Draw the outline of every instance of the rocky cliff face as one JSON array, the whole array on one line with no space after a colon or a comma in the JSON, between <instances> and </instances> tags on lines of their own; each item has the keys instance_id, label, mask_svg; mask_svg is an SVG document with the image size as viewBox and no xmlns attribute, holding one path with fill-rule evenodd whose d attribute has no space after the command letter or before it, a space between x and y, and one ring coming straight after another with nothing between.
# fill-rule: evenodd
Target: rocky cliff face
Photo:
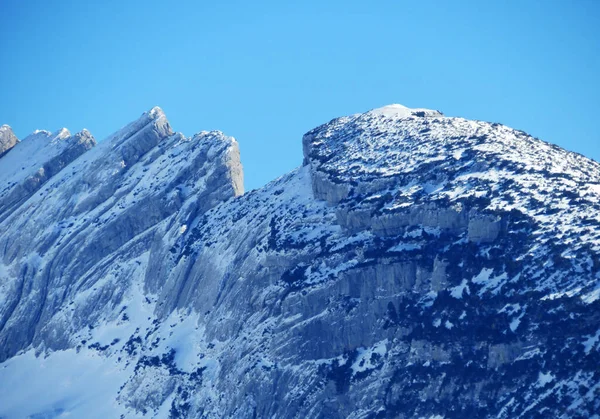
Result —
<instances>
[{"instance_id":1,"label":"rocky cliff face","mask_svg":"<svg viewBox=\"0 0 600 419\"><path fill-rule=\"evenodd\" d=\"M445 117L439 112L393 105L362 114L336 119L304 135L304 165L262 188L242 195L242 173L236 141L217 132L203 132L189 139L173 133L163 113L157 107L106 140L50 173L37 189L0 213L0 360L0 416L75 414L90 417L334 417L589 417L600 410L599 331L600 284L600 164L501 125ZM71 383L32 401L37 387L28 385L33 379L42 386ZM10 185L21 185L31 177L1 172ZM0 159L0 171L15 156L25 140Z\"/></svg>"}]
</instances>

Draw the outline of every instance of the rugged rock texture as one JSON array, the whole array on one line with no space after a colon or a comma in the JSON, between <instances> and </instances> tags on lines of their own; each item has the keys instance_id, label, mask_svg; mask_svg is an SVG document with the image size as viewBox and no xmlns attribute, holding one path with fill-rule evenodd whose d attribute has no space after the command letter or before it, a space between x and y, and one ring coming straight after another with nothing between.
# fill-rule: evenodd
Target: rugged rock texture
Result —
<instances>
[{"instance_id":1,"label":"rugged rock texture","mask_svg":"<svg viewBox=\"0 0 600 419\"><path fill-rule=\"evenodd\" d=\"M172 133L161 110L155 109L63 168L0 223L1 283L0 332L0 416L25 414L148 417L329 417L333 418L420 417L590 417L600 411L600 323L600 164L501 125L444 117L440 112L393 105L362 114L336 119L304 135L304 166L242 197L240 156L235 141L216 132L198 134L191 139ZM78 380L65 364L65 358L92 372L99 368L97 388L63 392L24 408L12 394L28 394L26 386L9 387L1 383L25 381L27 372L43 362L46 368L35 379Z\"/></svg>"},{"instance_id":2,"label":"rugged rock texture","mask_svg":"<svg viewBox=\"0 0 600 419\"><path fill-rule=\"evenodd\" d=\"M3 157L0 164L0 171L3 181L0 185L0 222L8 217L10 213L29 198L46 182L82 154L93 147L97 142L86 129L72 136L69 131L64 128L54 133L46 131L37 131L13 147L10 154Z\"/></svg>"},{"instance_id":3,"label":"rugged rock texture","mask_svg":"<svg viewBox=\"0 0 600 419\"><path fill-rule=\"evenodd\" d=\"M14 134L10 126L6 125L2 125L0 128L0 158L5 154L11 149L18 143L18 138Z\"/></svg>"},{"instance_id":4,"label":"rugged rock texture","mask_svg":"<svg viewBox=\"0 0 600 419\"><path fill-rule=\"evenodd\" d=\"M33 176L20 176L24 182L8 182L15 187L6 193L5 203L11 204L16 191L31 191L25 185L32 185L32 178L39 191L2 220L0 238L2 261L7 277L2 282L3 303L0 307L0 359L5 359L31 344L51 349L68 348L70 333L89 326L108 309L121 302L123 293L129 289L135 276L130 270L121 273L130 276L107 280L120 260L131 261L151 248L155 231L162 221L166 223L184 206L186 217L196 217L214 205L240 193L240 181L231 167L239 171L239 155L235 141L217 132L198 134L190 139L173 133L162 111L156 108L109 138L65 168L67 161L75 159L94 139L86 132L70 137L67 133L56 136L61 144L52 140L44 145L60 148ZM42 135L47 138L48 133L43 132L18 144L25 146ZM20 150L16 149L4 158L17 158ZM80 300L74 307L73 299Z\"/></svg>"}]
</instances>

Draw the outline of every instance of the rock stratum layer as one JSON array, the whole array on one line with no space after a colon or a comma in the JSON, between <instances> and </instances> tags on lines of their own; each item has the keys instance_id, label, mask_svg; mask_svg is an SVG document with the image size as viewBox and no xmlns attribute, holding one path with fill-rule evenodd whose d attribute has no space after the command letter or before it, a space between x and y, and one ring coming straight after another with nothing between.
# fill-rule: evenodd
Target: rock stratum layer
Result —
<instances>
[{"instance_id":1,"label":"rock stratum layer","mask_svg":"<svg viewBox=\"0 0 600 419\"><path fill-rule=\"evenodd\" d=\"M97 145L89 132L38 132L20 142L5 125L0 135L0 417L44 416L126 417L437 418L591 417L600 411L600 164L502 125L447 117L436 111L392 105L357 115L338 118L309 132L303 137L304 165L261 188L243 194L243 178L237 142L219 132L202 132L190 138L173 132L161 109L155 108Z\"/></svg>"}]
</instances>

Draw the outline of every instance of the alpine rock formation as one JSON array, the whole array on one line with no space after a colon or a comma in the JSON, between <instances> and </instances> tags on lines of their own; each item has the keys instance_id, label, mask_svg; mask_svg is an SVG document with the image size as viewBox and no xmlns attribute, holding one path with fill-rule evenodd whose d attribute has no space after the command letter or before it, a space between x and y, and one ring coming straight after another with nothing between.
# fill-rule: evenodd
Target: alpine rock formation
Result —
<instances>
[{"instance_id":1,"label":"alpine rock formation","mask_svg":"<svg viewBox=\"0 0 600 419\"><path fill-rule=\"evenodd\" d=\"M243 194L243 177L237 141L219 132L201 132L190 138L173 132L162 110L154 108L98 144L89 132L39 131L19 142L7 125L0 131L0 417L173 418L464 418L599 417L600 404L600 164L502 125L443 116L440 112L392 105L365 113L337 118L303 136L304 165L259 189Z\"/></svg>"}]
</instances>

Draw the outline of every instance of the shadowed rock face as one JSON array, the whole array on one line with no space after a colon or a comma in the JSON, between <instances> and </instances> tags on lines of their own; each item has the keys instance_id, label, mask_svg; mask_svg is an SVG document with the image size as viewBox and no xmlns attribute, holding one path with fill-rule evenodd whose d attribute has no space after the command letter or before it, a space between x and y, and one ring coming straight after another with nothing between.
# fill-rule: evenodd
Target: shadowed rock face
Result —
<instances>
[{"instance_id":1,"label":"shadowed rock face","mask_svg":"<svg viewBox=\"0 0 600 419\"><path fill-rule=\"evenodd\" d=\"M1 374L15 374L16 351L32 347L38 352L74 348L73 359L83 360L99 356L119 371L103 399L119 414L149 416L168 410L171 417L330 417L334 418L421 417L587 417L599 410L599 334L598 323L600 264L600 164L501 125L445 117L439 112L393 105L359 115L338 118L304 135L304 165L260 189L242 195L242 173L236 141L217 132L201 133L189 139L173 132L157 107L66 166L0 223L0 249L3 260L0 311L0 354L7 363ZM80 413L83 404L60 403L65 412ZM44 361L47 370L57 356L55 352ZM73 398L84 400L84 390Z\"/></svg>"}]
</instances>

